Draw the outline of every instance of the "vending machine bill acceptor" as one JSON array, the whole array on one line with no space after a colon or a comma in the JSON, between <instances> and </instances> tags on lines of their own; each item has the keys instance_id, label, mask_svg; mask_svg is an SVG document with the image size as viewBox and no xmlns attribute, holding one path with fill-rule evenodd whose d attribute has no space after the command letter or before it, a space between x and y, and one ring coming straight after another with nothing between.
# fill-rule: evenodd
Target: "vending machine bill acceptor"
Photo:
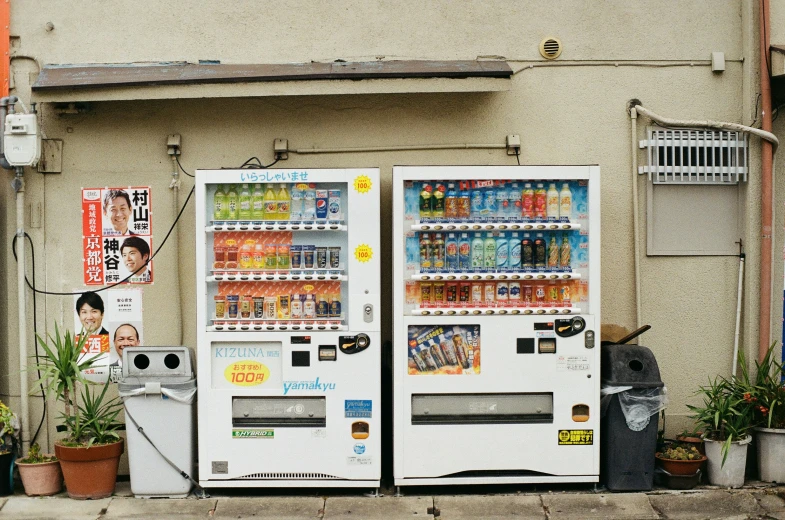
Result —
<instances>
[{"instance_id":1,"label":"vending machine bill acceptor","mask_svg":"<svg viewBox=\"0 0 785 520\"><path fill-rule=\"evenodd\" d=\"M459 166L418 167L393 168L394 338L394 485L577 482L599 481L600 369L599 327L600 323L600 205L599 166Z\"/></svg>"},{"instance_id":2,"label":"vending machine bill acceptor","mask_svg":"<svg viewBox=\"0 0 785 520\"><path fill-rule=\"evenodd\" d=\"M199 482L206 487L379 487L381 443L380 418L380 316L379 169L238 169L234 170L199 170L196 174L196 238Z\"/></svg>"}]
</instances>

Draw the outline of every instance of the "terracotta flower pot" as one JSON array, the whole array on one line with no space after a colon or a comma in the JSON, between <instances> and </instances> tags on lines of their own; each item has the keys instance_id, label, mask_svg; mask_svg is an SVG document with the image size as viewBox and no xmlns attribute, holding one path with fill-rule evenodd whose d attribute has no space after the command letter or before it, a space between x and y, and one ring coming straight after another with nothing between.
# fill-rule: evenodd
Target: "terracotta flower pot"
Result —
<instances>
[{"instance_id":1,"label":"terracotta flower pot","mask_svg":"<svg viewBox=\"0 0 785 520\"><path fill-rule=\"evenodd\" d=\"M700 432L694 436L677 435L676 440L681 443L684 444L694 445L702 455L705 455L705 449L704 442L702 437L700 437Z\"/></svg>"},{"instance_id":2,"label":"terracotta flower pot","mask_svg":"<svg viewBox=\"0 0 785 520\"><path fill-rule=\"evenodd\" d=\"M114 492L120 457L124 450L124 442L120 440L114 443L105 445L95 445L89 448L83 447L70 447L55 443L55 453L60 462L68 494L71 498L80 499L93 499L109 497Z\"/></svg>"},{"instance_id":3,"label":"terracotta flower pot","mask_svg":"<svg viewBox=\"0 0 785 520\"><path fill-rule=\"evenodd\" d=\"M42 463L25 463L17 461L17 465L25 491L28 496L45 496L57 494L62 490L63 477L59 461L46 462Z\"/></svg>"},{"instance_id":4,"label":"terracotta flower pot","mask_svg":"<svg viewBox=\"0 0 785 520\"><path fill-rule=\"evenodd\" d=\"M707 460L707 458L704 454L701 458L692 460L681 460L669 459L663 458L658 452L655 456L661 468L663 469L672 475L687 476L691 476L696 474L703 462Z\"/></svg>"}]
</instances>

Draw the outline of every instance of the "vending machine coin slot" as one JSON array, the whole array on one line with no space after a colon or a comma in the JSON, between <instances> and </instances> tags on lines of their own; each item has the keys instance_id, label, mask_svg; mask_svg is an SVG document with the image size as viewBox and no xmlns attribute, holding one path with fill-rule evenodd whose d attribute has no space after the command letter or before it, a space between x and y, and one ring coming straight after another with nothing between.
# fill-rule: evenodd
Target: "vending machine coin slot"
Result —
<instances>
[{"instance_id":1,"label":"vending machine coin slot","mask_svg":"<svg viewBox=\"0 0 785 520\"><path fill-rule=\"evenodd\" d=\"M336 361L337 355L337 350L336 346L328 345L319 345L318 350L318 357L319 361Z\"/></svg>"},{"instance_id":2,"label":"vending machine coin slot","mask_svg":"<svg viewBox=\"0 0 785 520\"><path fill-rule=\"evenodd\" d=\"M370 425L366 422L362 421L358 421L351 424L351 434L353 438L358 439L367 439L369 436Z\"/></svg>"},{"instance_id":3,"label":"vending machine coin slot","mask_svg":"<svg viewBox=\"0 0 785 520\"><path fill-rule=\"evenodd\" d=\"M339 336L339 347L341 351L346 354L354 354L367 349L371 342L368 335L361 333L356 336Z\"/></svg>"},{"instance_id":4,"label":"vending machine coin slot","mask_svg":"<svg viewBox=\"0 0 785 520\"><path fill-rule=\"evenodd\" d=\"M305 367L310 366L310 351L292 351L292 367Z\"/></svg>"},{"instance_id":5,"label":"vending machine coin slot","mask_svg":"<svg viewBox=\"0 0 785 520\"><path fill-rule=\"evenodd\" d=\"M585 404L577 404L572 407L572 418L574 422L587 422L590 417L589 410L589 406Z\"/></svg>"},{"instance_id":6,"label":"vending machine coin slot","mask_svg":"<svg viewBox=\"0 0 785 520\"><path fill-rule=\"evenodd\" d=\"M570 337L578 334L584 331L585 327L585 320L580 317L576 317L569 319L557 319L555 322L555 331L558 336L563 337Z\"/></svg>"},{"instance_id":7,"label":"vending machine coin slot","mask_svg":"<svg viewBox=\"0 0 785 520\"><path fill-rule=\"evenodd\" d=\"M534 338L517 338L517 354L535 354L535 342Z\"/></svg>"},{"instance_id":8,"label":"vending machine coin slot","mask_svg":"<svg viewBox=\"0 0 785 520\"><path fill-rule=\"evenodd\" d=\"M556 354L556 338L538 338L538 350L540 354Z\"/></svg>"}]
</instances>

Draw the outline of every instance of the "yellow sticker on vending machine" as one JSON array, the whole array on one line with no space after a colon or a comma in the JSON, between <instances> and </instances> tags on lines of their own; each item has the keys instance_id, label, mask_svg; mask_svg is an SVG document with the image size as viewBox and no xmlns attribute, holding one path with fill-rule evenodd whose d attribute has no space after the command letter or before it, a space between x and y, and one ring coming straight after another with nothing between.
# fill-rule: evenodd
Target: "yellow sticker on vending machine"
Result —
<instances>
[{"instance_id":1,"label":"yellow sticker on vending machine","mask_svg":"<svg viewBox=\"0 0 785 520\"><path fill-rule=\"evenodd\" d=\"M268 380L270 376L269 368L265 365L256 361L250 360L244 360L235 362L227 366L224 372L224 377L231 383L238 386L256 386L262 384Z\"/></svg>"},{"instance_id":2,"label":"yellow sticker on vending machine","mask_svg":"<svg viewBox=\"0 0 785 520\"><path fill-rule=\"evenodd\" d=\"M363 263L368 262L372 259L373 253L372 248L366 244L361 244L355 249L354 253L355 257L358 261Z\"/></svg>"},{"instance_id":3,"label":"yellow sticker on vending machine","mask_svg":"<svg viewBox=\"0 0 785 520\"><path fill-rule=\"evenodd\" d=\"M353 186L356 191L361 194L367 193L371 190L372 186L372 182L369 176L364 175L360 175L354 179Z\"/></svg>"}]
</instances>

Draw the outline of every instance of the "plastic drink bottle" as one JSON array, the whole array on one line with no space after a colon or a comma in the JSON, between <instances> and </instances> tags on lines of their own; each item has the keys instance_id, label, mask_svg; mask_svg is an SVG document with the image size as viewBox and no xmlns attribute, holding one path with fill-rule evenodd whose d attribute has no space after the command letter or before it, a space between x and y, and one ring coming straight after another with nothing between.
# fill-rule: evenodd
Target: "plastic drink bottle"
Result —
<instances>
[{"instance_id":1,"label":"plastic drink bottle","mask_svg":"<svg viewBox=\"0 0 785 520\"><path fill-rule=\"evenodd\" d=\"M273 221L277 219L277 199L272 184L268 184L266 190L264 197L264 219L268 221Z\"/></svg>"},{"instance_id":2,"label":"plastic drink bottle","mask_svg":"<svg viewBox=\"0 0 785 520\"><path fill-rule=\"evenodd\" d=\"M523 218L527 219L531 219L535 217L534 200L534 191L532 187L531 183L525 183L524 188L522 194L522 214Z\"/></svg>"},{"instance_id":3,"label":"plastic drink bottle","mask_svg":"<svg viewBox=\"0 0 785 520\"><path fill-rule=\"evenodd\" d=\"M480 232L474 234L474 237L471 244L471 268L474 270L483 268L484 264L484 243L481 236Z\"/></svg>"},{"instance_id":4,"label":"plastic drink bottle","mask_svg":"<svg viewBox=\"0 0 785 520\"><path fill-rule=\"evenodd\" d=\"M521 242L521 264L523 268L527 268L532 269L534 266L534 246L529 233L524 233L523 238Z\"/></svg>"},{"instance_id":5,"label":"plastic drink bottle","mask_svg":"<svg viewBox=\"0 0 785 520\"><path fill-rule=\"evenodd\" d=\"M435 269L439 270L444 269L445 265L445 244L442 233L436 233L433 241L432 252L432 264Z\"/></svg>"},{"instance_id":6,"label":"plastic drink bottle","mask_svg":"<svg viewBox=\"0 0 785 520\"><path fill-rule=\"evenodd\" d=\"M518 232L512 232L511 237L509 240L509 257L508 266L510 271L519 271L521 267L521 243Z\"/></svg>"},{"instance_id":7,"label":"plastic drink bottle","mask_svg":"<svg viewBox=\"0 0 785 520\"><path fill-rule=\"evenodd\" d=\"M444 217L450 219L454 219L458 217L458 193L455 187L454 183L448 183L445 199Z\"/></svg>"},{"instance_id":8,"label":"plastic drink bottle","mask_svg":"<svg viewBox=\"0 0 785 520\"><path fill-rule=\"evenodd\" d=\"M534 267L538 269L542 269L546 267L547 255L547 246L543 237L543 233L537 233L534 242Z\"/></svg>"},{"instance_id":9,"label":"plastic drink bottle","mask_svg":"<svg viewBox=\"0 0 785 520\"><path fill-rule=\"evenodd\" d=\"M290 220L293 221L301 221L303 216L303 207L304 191L302 188L295 184L291 191Z\"/></svg>"},{"instance_id":10,"label":"plastic drink bottle","mask_svg":"<svg viewBox=\"0 0 785 520\"><path fill-rule=\"evenodd\" d=\"M213 220L217 221L225 219L226 197L223 186L219 185L216 190L214 197L214 207Z\"/></svg>"},{"instance_id":11,"label":"plastic drink bottle","mask_svg":"<svg viewBox=\"0 0 785 520\"><path fill-rule=\"evenodd\" d=\"M431 207L432 203L432 195L433 187L428 183L424 183L420 192L419 201L419 212L420 218L430 218L432 215Z\"/></svg>"},{"instance_id":12,"label":"plastic drink bottle","mask_svg":"<svg viewBox=\"0 0 785 520\"><path fill-rule=\"evenodd\" d=\"M238 202L238 194L236 190L235 185L230 185L227 195L228 216L227 217L228 220L238 220Z\"/></svg>"},{"instance_id":13,"label":"plastic drink bottle","mask_svg":"<svg viewBox=\"0 0 785 520\"><path fill-rule=\"evenodd\" d=\"M546 194L546 214L547 218L551 219L559 219L559 210L560 206L559 199L559 192L556 187L556 183L551 183Z\"/></svg>"},{"instance_id":14,"label":"plastic drink bottle","mask_svg":"<svg viewBox=\"0 0 785 520\"><path fill-rule=\"evenodd\" d=\"M499 237L496 240L496 260L495 260L497 272L502 272L508 270L509 252L509 243L504 233L501 233Z\"/></svg>"},{"instance_id":15,"label":"plastic drink bottle","mask_svg":"<svg viewBox=\"0 0 785 520\"><path fill-rule=\"evenodd\" d=\"M471 191L470 208L470 218L478 218L482 216L483 204L483 193L479 188L475 188L475 189Z\"/></svg>"},{"instance_id":16,"label":"plastic drink bottle","mask_svg":"<svg viewBox=\"0 0 785 520\"><path fill-rule=\"evenodd\" d=\"M538 183L534 192L534 208L535 218L546 218L547 216L546 201L547 203L547 193L542 183Z\"/></svg>"},{"instance_id":17,"label":"plastic drink bottle","mask_svg":"<svg viewBox=\"0 0 785 520\"><path fill-rule=\"evenodd\" d=\"M498 209L496 202L496 191L493 186L485 189L483 206L482 215L489 218L496 218Z\"/></svg>"},{"instance_id":18,"label":"plastic drink bottle","mask_svg":"<svg viewBox=\"0 0 785 520\"><path fill-rule=\"evenodd\" d=\"M290 217L291 200L290 195L284 183L279 184L279 191L277 197L277 220L283 220L288 221Z\"/></svg>"},{"instance_id":19,"label":"plastic drink bottle","mask_svg":"<svg viewBox=\"0 0 785 520\"><path fill-rule=\"evenodd\" d=\"M561 190L559 194L560 216L563 219L570 219L572 211L572 194L570 189L568 183L564 183Z\"/></svg>"},{"instance_id":20,"label":"plastic drink bottle","mask_svg":"<svg viewBox=\"0 0 785 520\"><path fill-rule=\"evenodd\" d=\"M571 247L567 235L563 235L562 242L560 250L560 266L565 269L570 269L571 259Z\"/></svg>"},{"instance_id":21,"label":"plastic drink bottle","mask_svg":"<svg viewBox=\"0 0 785 520\"><path fill-rule=\"evenodd\" d=\"M555 235L552 235L549 245L548 252L548 256L547 267L550 269L558 269L560 256L559 246L557 243Z\"/></svg>"},{"instance_id":22,"label":"plastic drink bottle","mask_svg":"<svg viewBox=\"0 0 785 520\"><path fill-rule=\"evenodd\" d=\"M445 247L446 249L445 259L446 257L446 265L447 269L453 270L457 270L459 268L458 249L458 243L454 233L450 233L449 232Z\"/></svg>"},{"instance_id":23,"label":"plastic drink bottle","mask_svg":"<svg viewBox=\"0 0 785 520\"><path fill-rule=\"evenodd\" d=\"M522 207L521 190L518 183L512 183L510 188L508 197L509 201L509 210L508 214L511 220L516 220L522 218Z\"/></svg>"},{"instance_id":24,"label":"plastic drink bottle","mask_svg":"<svg viewBox=\"0 0 785 520\"><path fill-rule=\"evenodd\" d=\"M251 219L252 212L251 199L251 194L249 189L248 184L243 184L239 196L239 205L238 216L239 220L244 220L246 221Z\"/></svg>"},{"instance_id":25,"label":"plastic drink bottle","mask_svg":"<svg viewBox=\"0 0 785 520\"><path fill-rule=\"evenodd\" d=\"M508 218L509 206L508 189L504 186L499 186L496 190L496 196L497 220L507 220Z\"/></svg>"},{"instance_id":26,"label":"plastic drink bottle","mask_svg":"<svg viewBox=\"0 0 785 520\"><path fill-rule=\"evenodd\" d=\"M459 196L458 213L457 218L465 220L471 218L471 197L470 192L468 188L468 183L466 184L462 183L461 190L460 188Z\"/></svg>"},{"instance_id":27,"label":"plastic drink bottle","mask_svg":"<svg viewBox=\"0 0 785 520\"><path fill-rule=\"evenodd\" d=\"M431 217L438 219L443 219L445 216L445 188L443 184L437 183L433 192L433 198L431 206Z\"/></svg>"},{"instance_id":28,"label":"plastic drink bottle","mask_svg":"<svg viewBox=\"0 0 785 520\"><path fill-rule=\"evenodd\" d=\"M488 232L484 241L484 259L483 263L484 267L493 269L496 265L496 241L494 237L492 232Z\"/></svg>"},{"instance_id":29,"label":"plastic drink bottle","mask_svg":"<svg viewBox=\"0 0 785 520\"><path fill-rule=\"evenodd\" d=\"M461 235L458 246L459 268L461 271L466 272L470 270L472 266L471 259L471 244L468 237L468 233L461 233Z\"/></svg>"},{"instance_id":30,"label":"plastic drink bottle","mask_svg":"<svg viewBox=\"0 0 785 520\"><path fill-rule=\"evenodd\" d=\"M419 244L420 248L420 269L423 270L432 269L432 244L429 233L422 233Z\"/></svg>"},{"instance_id":31,"label":"plastic drink bottle","mask_svg":"<svg viewBox=\"0 0 785 520\"><path fill-rule=\"evenodd\" d=\"M263 220L264 216L264 193L260 184L254 184L254 190L251 197L252 205L252 214L251 218L254 220Z\"/></svg>"},{"instance_id":32,"label":"plastic drink bottle","mask_svg":"<svg viewBox=\"0 0 785 520\"><path fill-rule=\"evenodd\" d=\"M315 184L309 184L307 188L304 190L303 211L302 219L305 221L314 221L316 216L316 201Z\"/></svg>"}]
</instances>

